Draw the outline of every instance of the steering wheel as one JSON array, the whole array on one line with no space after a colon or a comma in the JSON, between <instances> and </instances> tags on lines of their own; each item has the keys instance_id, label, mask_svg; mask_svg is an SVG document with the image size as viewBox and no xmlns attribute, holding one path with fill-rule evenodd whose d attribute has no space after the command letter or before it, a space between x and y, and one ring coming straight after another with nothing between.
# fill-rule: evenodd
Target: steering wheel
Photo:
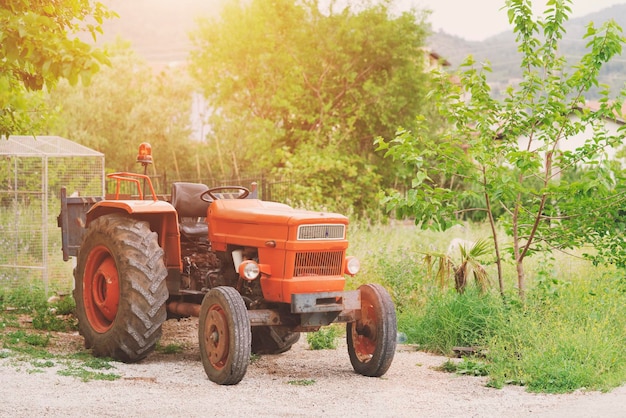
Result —
<instances>
[{"instance_id":1,"label":"steering wheel","mask_svg":"<svg viewBox=\"0 0 626 418\"><path fill-rule=\"evenodd\" d=\"M250 190L244 187L240 186L220 186L218 187L211 188L207 190L200 195L200 199L205 202L209 203L215 200L221 199L213 193L216 193L225 190L239 190L239 195L236 199L244 199L250 194Z\"/></svg>"}]
</instances>

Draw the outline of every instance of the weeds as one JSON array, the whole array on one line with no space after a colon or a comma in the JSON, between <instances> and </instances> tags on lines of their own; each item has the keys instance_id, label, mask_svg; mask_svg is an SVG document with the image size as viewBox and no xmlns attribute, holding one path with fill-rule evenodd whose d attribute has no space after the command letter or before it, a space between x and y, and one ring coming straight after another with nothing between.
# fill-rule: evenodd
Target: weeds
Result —
<instances>
[{"instance_id":1,"label":"weeds","mask_svg":"<svg viewBox=\"0 0 626 418\"><path fill-rule=\"evenodd\" d=\"M488 376L488 365L481 361L466 358L457 365L456 373L460 375L481 376Z\"/></svg>"},{"instance_id":2,"label":"weeds","mask_svg":"<svg viewBox=\"0 0 626 418\"><path fill-rule=\"evenodd\" d=\"M459 362L454 362L449 359L441 365L438 369L445 372L451 373L455 373L460 375L477 376L486 376L489 374L488 369L488 365L481 361L470 358L464 358Z\"/></svg>"},{"instance_id":3,"label":"weeds","mask_svg":"<svg viewBox=\"0 0 626 418\"><path fill-rule=\"evenodd\" d=\"M47 309L47 300L44 289L40 286L36 284L18 287L10 290L4 289L0 289L0 310L5 310L9 309L15 313L30 313L34 311Z\"/></svg>"},{"instance_id":4,"label":"weeds","mask_svg":"<svg viewBox=\"0 0 626 418\"><path fill-rule=\"evenodd\" d=\"M55 364L53 361L49 360L42 361L37 359L32 361L31 360L31 365L37 368L50 368L55 366Z\"/></svg>"},{"instance_id":5,"label":"weeds","mask_svg":"<svg viewBox=\"0 0 626 418\"><path fill-rule=\"evenodd\" d=\"M296 380L291 380L286 383L292 385L297 386L310 386L315 384L316 382L315 380L311 379L300 379Z\"/></svg>"},{"instance_id":6,"label":"weeds","mask_svg":"<svg viewBox=\"0 0 626 418\"><path fill-rule=\"evenodd\" d=\"M111 359L96 358L87 353L75 353L71 355L56 355L48 351L51 339L50 332L67 331L76 329L76 321L71 314L75 307L74 300L70 297L62 298L53 303L48 303L44 292L37 288L28 286L10 291L0 291L0 308L3 312L0 317L0 342L3 348L0 352L0 358L14 358L16 363L25 362L29 364L34 368L27 371L31 373L41 373L46 368L62 367L56 372L60 375L76 377L84 381L95 380L115 380L121 376L111 373L105 373L100 370L109 370L115 366L110 364ZM33 332L21 327L18 315L32 315L32 327L37 331ZM38 331L49 331L44 333Z\"/></svg>"},{"instance_id":7,"label":"weeds","mask_svg":"<svg viewBox=\"0 0 626 418\"><path fill-rule=\"evenodd\" d=\"M319 331L313 332L307 334L307 342L311 350L336 349L337 347L337 340L339 337L341 332L337 326L332 325L330 326L321 328Z\"/></svg>"},{"instance_id":8,"label":"weeds","mask_svg":"<svg viewBox=\"0 0 626 418\"><path fill-rule=\"evenodd\" d=\"M122 377L118 374L110 373L105 373L88 369L87 367L77 366L72 364L66 368L58 371L57 374L64 376L69 376L73 377L78 378L84 382L89 381L96 380L114 381Z\"/></svg>"},{"instance_id":9,"label":"weeds","mask_svg":"<svg viewBox=\"0 0 626 418\"><path fill-rule=\"evenodd\" d=\"M26 344L30 346L39 347L44 347L48 346L50 339L49 335L44 336L39 334L28 333L22 330L17 330L19 331L10 332L6 334L5 340L7 345L13 345Z\"/></svg>"},{"instance_id":10,"label":"weeds","mask_svg":"<svg viewBox=\"0 0 626 418\"><path fill-rule=\"evenodd\" d=\"M539 287L531 294L528 309L511 311L510 320L490 342L489 360L494 364L491 376L495 386L509 383L524 384L533 392L565 393L581 388L604 390L623 384L626 379L626 360L623 355L623 350L626 326L626 297L619 290L614 279L604 277L580 281L560 288L557 297L550 287Z\"/></svg>"},{"instance_id":11,"label":"weeds","mask_svg":"<svg viewBox=\"0 0 626 418\"><path fill-rule=\"evenodd\" d=\"M406 334L409 343L418 344L421 349L449 355L453 346L480 346L485 348L486 355L484 367L465 363L465 374L489 373L489 386L524 385L529 391L555 393L569 392L581 388L606 390L626 383L626 358L623 354L626 325L626 276L623 271L608 267L594 266L588 261L560 253L536 256L527 260L528 291L526 301L520 301L515 288L516 276L514 264L503 264L505 292L502 296L488 291L483 295L472 285L461 296L435 279L432 265L429 275L428 265L417 255L429 253L442 253L455 235L472 241L486 232L473 224L453 232L439 233L424 231L402 224L366 227L357 223L350 245L362 262L364 276L352 286L365 282L379 282L388 288L395 302L398 315L398 329ZM493 265L487 265L485 270L494 277Z\"/></svg>"},{"instance_id":12,"label":"weeds","mask_svg":"<svg viewBox=\"0 0 626 418\"><path fill-rule=\"evenodd\" d=\"M60 331L65 332L77 329L77 321L71 315L75 308L75 303L72 297L67 297L59 298L55 303L49 303L45 293L38 285L28 285L9 290L4 290L0 289L0 310L5 312L0 321L0 329L4 327L8 321L12 321L10 326L15 327L19 326L14 319L15 315L22 314L32 314L33 329L56 332Z\"/></svg>"},{"instance_id":13,"label":"weeds","mask_svg":"<svg viewBox=\"0 0 626 418\"><path fill-rule=\"evenodd\" d=\"M180 344L171 343L164 346L157 344L156 351L162 354L177 354L182 352L184 347Z\"/></svg>"},{"instance_id":14,"label":"weeds","mask_svg":"<svg viewBox=\"0 0 626 418\"><path fill-rule=\"evenodd\" d=\"M72 318L62 317L47 309L40 311L35 311L32 321L34 329L58 332L65 332L78 329L76 319Z\"/></svg>"},{"instance_id":15,"label":"weeds","mask_svg":"<svg viewBox=\"0 0 626 418\"><path fill-rule=\"evenodd\" d=\"M492 294L480 295L476 289L470 289L461 294L451 291L441 294L433 294L424 307L420 312L411 311L400 315L400 330L406 333L409 342L418 344L425 350L446 355L451 354L453 346L483 346L486 339L490 337L497 329L504 314L504 309L500 298Z\"/></svg>"}]
</instances>

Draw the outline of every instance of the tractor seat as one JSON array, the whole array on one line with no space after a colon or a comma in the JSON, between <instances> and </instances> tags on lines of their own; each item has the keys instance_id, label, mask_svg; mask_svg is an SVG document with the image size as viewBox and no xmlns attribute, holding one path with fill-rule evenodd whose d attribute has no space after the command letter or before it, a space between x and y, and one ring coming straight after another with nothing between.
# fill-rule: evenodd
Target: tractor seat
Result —
<instances>
[{"instance_id":1,"label":"tractor seat","mask_svg":"<svg viewBox=\"0 0 626 418\"><path fill-rule=\"evenodd\" d=\"M206 221L206 217L210 202L206 202L200 199L200 195L209 189L206 185L199 183L177 182L172 184L171 203L176 210L178 215L180 232L186 237L195 239L208 237L208 225Z\"/></svg>"}]
</instances>

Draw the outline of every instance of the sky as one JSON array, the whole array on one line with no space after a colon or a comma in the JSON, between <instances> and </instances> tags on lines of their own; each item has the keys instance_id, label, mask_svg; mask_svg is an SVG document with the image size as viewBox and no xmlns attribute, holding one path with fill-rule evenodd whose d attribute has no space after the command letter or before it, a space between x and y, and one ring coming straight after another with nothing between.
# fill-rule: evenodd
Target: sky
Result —
<instances>
[{"instance_id":1,"label":"sky","mask_svg":"<svg viewBox=\"0 0 626 418\"><path fill-rule=\"evenodd\" d=\"M501 10L505 4L505 0L397 0L403 4L403 8L429 9L433 12L428 19L434 31L442 30L446 33L459 36L468 40L479 41L496 34L511 29L505 10ZM626 4L626 0L573 0L571 18L583 16L617 4ZM545 10L546 0L533 0L535 13Z\"/></svg>"}]
</instances>

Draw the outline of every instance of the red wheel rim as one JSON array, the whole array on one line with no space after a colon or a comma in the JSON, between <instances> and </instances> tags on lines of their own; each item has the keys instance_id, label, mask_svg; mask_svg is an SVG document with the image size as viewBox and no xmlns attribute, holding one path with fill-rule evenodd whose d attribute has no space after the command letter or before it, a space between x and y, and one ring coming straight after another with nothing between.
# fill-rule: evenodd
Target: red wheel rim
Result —
<instances>
[{"instance_id":1,"label":"red wheel rim","mask_svg":"<svg viewBox=\"0 0 626 418\"><path fill-rule=\"evenodd\" d=\"M206 353L212 366L218 370L224 368L228 360L229 352L229 337L228 322L224 311L220 305L214 305L209 308L207 313L204 331Z\"/></svg>"},{"instance_id":2,"label":"red wheel rim","mask_svg":"<svg viewBox=\"0 0 626 418\"><path fill-rule=\"evenodd\" d=\"M97 332L102 333L110 329L117 314L120 296L119 281L118 272L113 257L107 248L103 246L97 246L90 253L87 259L83 279L83 298L86 316L93 329Z\"/></svg>"},{"instance_id":3,"label":"red wheel rim","mask_svg":"<svg viewBox=\"0 0 626 418\"><path fill-rule=\"evenodd\" d=\"M369 361L374 355L376 348L376 340L377 330L376 326L377 320L375 309L372 303L363 299L362 303L361 318L352 326L352 337L354 350L357 357L360 362L365 363Z\"/></svg>"}]
</instances>

